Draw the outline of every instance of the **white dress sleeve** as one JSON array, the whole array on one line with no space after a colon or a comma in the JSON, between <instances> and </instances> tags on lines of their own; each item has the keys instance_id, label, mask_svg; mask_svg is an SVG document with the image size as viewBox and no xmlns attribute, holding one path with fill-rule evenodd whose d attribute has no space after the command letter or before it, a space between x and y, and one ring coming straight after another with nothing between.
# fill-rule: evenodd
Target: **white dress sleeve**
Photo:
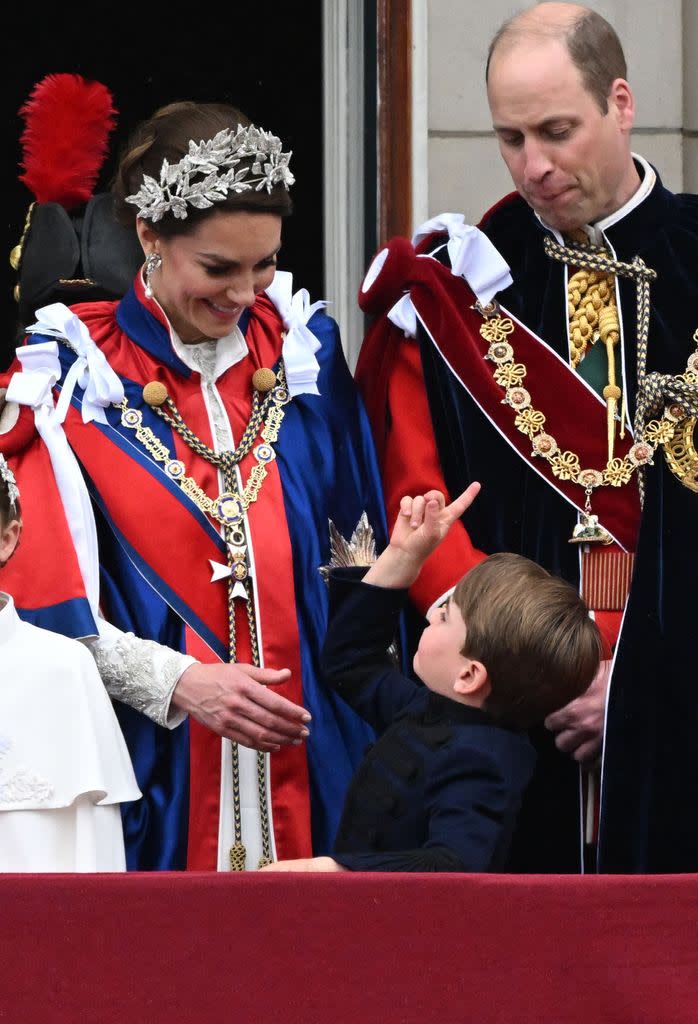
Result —
<instances>
[{"instance_id":1,"label":"white dress sleeve","mask_svg":"<svg viewBox=\"0 0 698 1024\"><path fill-rule=\"evenodd\" d=\"M92 653L105 686L110 696L130 706L146 715L159 725L173 729L185 719L186 713L171 707L171 698L176 685L186 668L195 663L196 659L153 641L139 638L129 632L123 632L100 617L99 622L100 637L84 641Z\"/></svg>"}]
</instances>

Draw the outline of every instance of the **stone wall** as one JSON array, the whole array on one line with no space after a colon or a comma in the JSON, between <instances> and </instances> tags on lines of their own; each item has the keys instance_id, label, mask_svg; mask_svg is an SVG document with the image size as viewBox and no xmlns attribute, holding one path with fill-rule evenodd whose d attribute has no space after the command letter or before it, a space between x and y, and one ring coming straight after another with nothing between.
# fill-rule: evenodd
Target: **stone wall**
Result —
<instances>
[{"instance_id":1,"label":"stone wall","mask_svg":"<svg viewBox=\"0 0 698 1024\"><path fill-rule=\"evenodd\" d=\"M414 138L416 158L426 162L428 186L428 216L444 211L463 212L468 220L477 220L483 211L512 187L492 132L484 85L484 67L489 41L501 22L526 5L508 0L423 0L426 5L426 37L428 108L426 139ZM657 167L666 185L677 191L698 191L698 0L596 0L594 8L611 22L621 38L628 63L628 77L636 97L637 114L632 146Z\"/></svg>"}]
</instances>

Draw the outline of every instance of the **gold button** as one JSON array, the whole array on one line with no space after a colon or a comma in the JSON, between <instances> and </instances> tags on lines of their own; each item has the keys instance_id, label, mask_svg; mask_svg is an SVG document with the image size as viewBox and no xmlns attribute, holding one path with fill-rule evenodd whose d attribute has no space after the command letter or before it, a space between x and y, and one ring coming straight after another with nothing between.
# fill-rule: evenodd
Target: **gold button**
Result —
<instances>
[{"instance_id":1,"label":"gold button","mask_svg":"<svg viewBox=\"0 0 698 1024\"><path fill-rule=\"evenodd\" d=\"M22 256L22 245L18 244L11 250L9 260L11 267L16 271L19 269Z\"/></svg>"},{"instance_id":2,"label":"gold button","mask_svg":"<svg viewBox=\"0 0 698 1024\"><path fill-rule=\"evenodd\" d=\"M255 390L262 392L268 392L277 384L277 377L273 370L263 367L255 371L252 378L252 383Z\"/></svg>"},{"instance_id":3,"label":"gold button","mask_svg":"<svg viewBox=\"0 0 698 1024\"><path fill-rule=\"evenodd\" d=\"M164 384L158 381L150 381L143 389L143 397L146 403L152 407L159 407L164 404L168 397L167 389Z\"/></svg>"}]
</instances>

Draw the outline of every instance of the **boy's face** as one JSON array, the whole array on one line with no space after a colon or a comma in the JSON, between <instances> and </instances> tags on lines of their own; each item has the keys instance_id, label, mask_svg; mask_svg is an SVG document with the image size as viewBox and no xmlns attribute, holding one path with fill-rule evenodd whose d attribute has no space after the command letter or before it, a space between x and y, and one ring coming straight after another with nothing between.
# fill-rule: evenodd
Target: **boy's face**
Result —
<instances>
[{"instance_id":1,"label":"boy's face","mask_svg":"<svg viewBox=\"0 0 698 1024\"><path fill-rule=\"evenodd\" d=\"M413 661L413 667L416 674L429 689L444 696L455 698L454 684L470 661L461 652L465 644L466 626L458 606L450 598L446 603L433 610L427 619L429 623L422 634Z\"/></svg>"},{"instance_id":2,"label":"boy's face","mask_svg":"<svg viewBox=\"0 0 698 1024\"><path fill-rule=\"evenodd\" d=\"M0 568L4 566L16 549L21 531L21 524L19 520L11 518L8 522L4 522L0 513Z\"/></svg>"}]
</instances>

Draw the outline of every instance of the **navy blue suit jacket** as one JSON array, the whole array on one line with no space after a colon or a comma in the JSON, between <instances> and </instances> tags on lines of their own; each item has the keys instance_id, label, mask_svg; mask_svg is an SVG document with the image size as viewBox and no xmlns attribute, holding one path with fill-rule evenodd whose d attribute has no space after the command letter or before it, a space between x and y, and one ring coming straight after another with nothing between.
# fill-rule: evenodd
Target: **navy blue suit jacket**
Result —
<instances>
[{"instance_id":1,"label":"navy blue suit jacket","mask_svg":"<svg viewBox=\"0 0 698 1024\"><path fill-rule=\"evenodd\" d=\"M397 631L406 592L364 584L350 571L333 571L330 580L330 621L323 653L323 670L326 682L377 731L378 740L368 750L349 787L333 853L334 859L348 869L372 871L486 871L503 870L523 792L533 773L535 753L526 735L497 725L486 712L435 693L397 671L387 650Z\"/></svg>"}]
</instances>

